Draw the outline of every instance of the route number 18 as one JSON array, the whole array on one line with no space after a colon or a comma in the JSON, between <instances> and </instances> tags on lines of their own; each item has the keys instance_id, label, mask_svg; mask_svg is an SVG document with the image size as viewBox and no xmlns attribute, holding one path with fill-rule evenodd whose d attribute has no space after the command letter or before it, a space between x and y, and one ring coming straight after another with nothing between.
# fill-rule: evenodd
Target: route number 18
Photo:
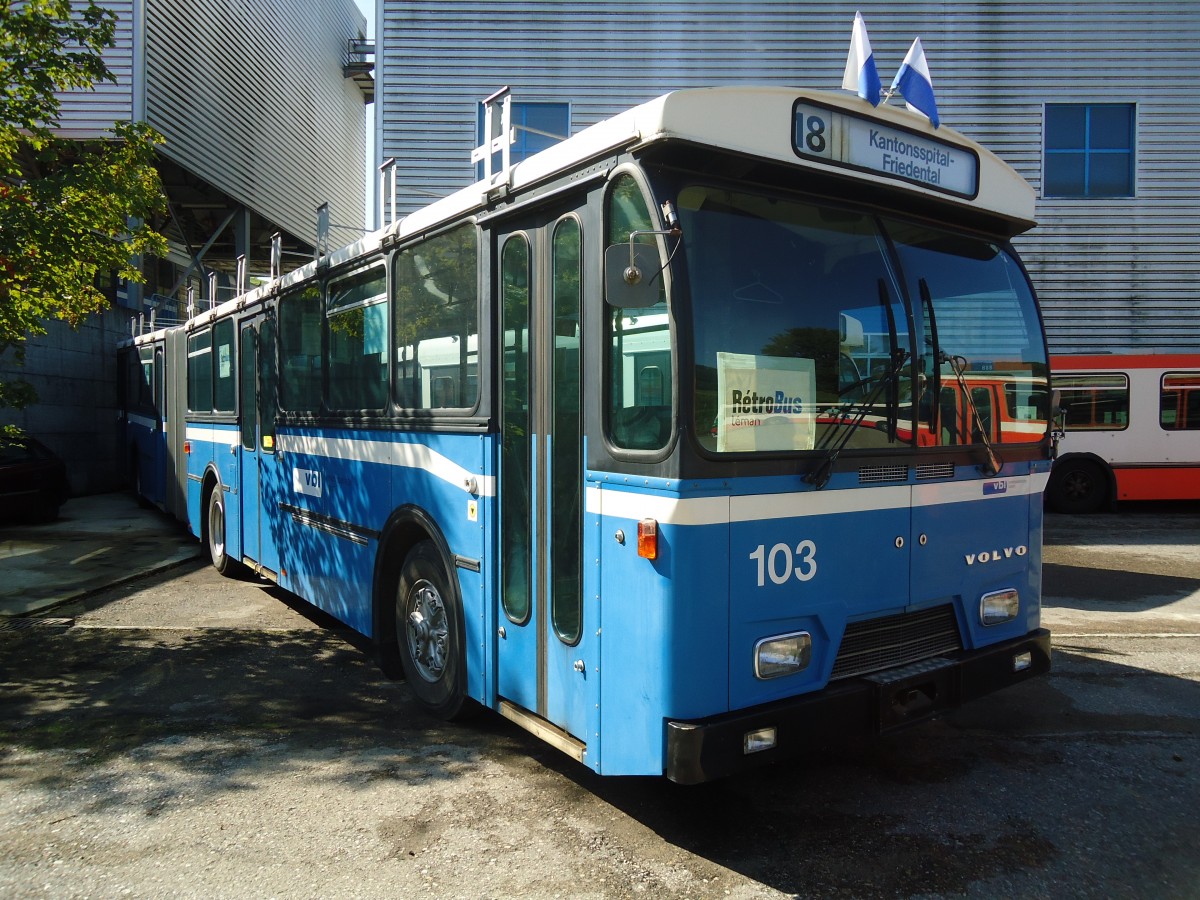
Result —
<instances>
[{"instance_id":1,"label":"route number 18","mask_svg":"<svg viewBox=\"0 0 1200 900\"><path fill-rule=\"evenodd\" d=\"M827 148L827 139L826 134L827 128L825 120L818 115L805 115L804 122L804 145L809 152L819 155L825 155Z\"/></svg>"}]
</instances>

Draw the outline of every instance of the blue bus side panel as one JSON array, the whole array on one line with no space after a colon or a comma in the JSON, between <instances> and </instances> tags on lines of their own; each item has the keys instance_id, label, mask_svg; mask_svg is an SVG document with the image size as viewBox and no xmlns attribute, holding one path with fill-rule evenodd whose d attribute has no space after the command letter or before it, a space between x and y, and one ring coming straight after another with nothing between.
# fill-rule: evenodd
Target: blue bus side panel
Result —
<instances>
[{"instance_id":1,"label":"blue bus side panel","mask_svg":"<svg viewBox=\"0 0 1200 900\"><path fill-rule=\"evenodd\" d=\"M497 502L494 492L477 496L463 492L455 505L451 503L451 518L457 508L462 522L447 526L456 535L452 550L469 561L479 561L479 572L459 565L457 572L463 605L467 674L467 695L480 703L490 706L494 689L492 677L497 628L495 620L496 604L489 599L496 596L495 537ZM495 449L498 434L478 436L450 436L457 444L432 444L445 452L461 443L465 449L460 463L479 477L480 484L496 484Z\"/></svg>"},{"instance_id":2,"label":"blue bus side panel","mask_svg":"<svg viewBox=\"0 0 1200 900\"><path fill-rule=\"evenodd\" d=\"M237 471L237 447L240 439L238 429L235 425L203 423L187 425L187 438L191 448L187 460L188 482L188 522L190 530L198 537L204 535L202 524L207 511L203 505L203 480L210 471L214 472L225 488L226 512L226 541L231 556L240 557L241 552L239 503Z\"/></svg>"},{"instance_id":3,"label":"blue bus side panel","mask_svg":"<svg viewBox=\"0 0 1200 900\"><path fill-rule=\"evenodd\" d=\"M906 605L909 568L908 532L910 511L907 507L753 520L738 501L753 503L760 498L733 498L734 523L731 527L730 706L738 709L823 688L829 676L847 621L882 612L900 612ZM806 631L812 639L812 658L808 668L795 674L763 679L755 673L755 648L760 640ZM854 495L859 503L869 504L869 496L893 496L875 489L826 492L812 500L824 503L831 497ZM793 498L797 513L805 512L805 495Z\"/></svg>"},{"instance_id":4,"label":"blue bus side panel","mask_svg":"<svg viewBox=\"0 0 1200 900\"><path fill-rule=\"evenodd\" d=\"M496 602L498 627L504 627L505 635L497 639L495 662L498 696L531 711L538 710L537 655L540 604L538 571L543 562L535 535L538 535L540 511L536 502L529 503L529 521L506 522L500 512L501 504L497 498L497 520L499 528L521 541L509 552L518 557L525 555L525 559L499 559L492 568L497 586ZM527 439L528 484L509 475L508 490L520 489L536 496L535 486L541 476L538 470L538 455L532 451L540 436L532 432ZM513 578L515 591L523 588L528 599L528 609L523 620L512 620L505 611L503 591L506 578ZM514 582L517 571L527 571L530 583L517 587ZM514 574L504 574L504 566L513 566ZM495 549L499 553L499 533Z\"/></svg>"},{"instance_id":5,"label":"blue bus side panel","mask_svg":"<svg viewBox=\"0 0 1200 900\"><path fill-rule=\"evenodd\" d=\"M465 475L485 475L486 443L477 435L358 433L345 430L296 431L282 437L284 459L279 472L282 503L297 511L279 510L272 514L283 518L280 583L363 634L373 637L373 576L382 533L394 508L411 505L422 510L437 524L449 546L451 576L460 578L469 648L481 648L478 609L472 599L482 593L477 575L455 566L454 556L479 562L483 555L483 517L478 499L464 490Z\"/></svg>"},{"instance_id":6,"label":"blue bus side panel","mask_svg":"<svg viewBox=\"0 0 1200 900\"><path fill-rule=\"evenodd\" d=\"M898 611L905 606L908 575L908 548L896 546L896 535L907 535L908 509L901 509L737 522L732 527L730 603L730 703L734 710L824 688L848 619L880 610ZM812 642L812 658L805 670L785 677L761 678L756 675L755 652L758 642L799 631L808 632ZM803 498L797 501L798 512L804 508Z\"/></svg>"},{"instance_id":7,"label":"blue bus side panel","mask_svg":"<svg viewBox=\"0 0 1200 900\"><path fill-rule=\"evenodd\" d=\"M389 471L387 464L334 455L355 453L357 442L340 432L306 435L307 442L321 453L290 449L285 454L283 503L292 509L282 509L277 514L292 520L285 548L280 583L355 630L365 634L371 633L371 592L374 559L378 546L377 530L387 503Z\"/></svg>"},{"instance_id":8,"label":"blue bus side panel","mask_svg":"<svg viewBox=\"0 0 1200 900\"><path fill-rule=\"evenodd\" d=\"M914 605L929 605L943 601L957 604L965 648L971 649L1024 635L1040 624L1040 575L1041 563L1040 520L1031 522L1031 507L1041 505L1041 493L1030 493L1028 474L994 479L952 482L939 486L923 486L915 489L912 594ZM984 594L1016 588L1021 596L1021 612L1012 622L983 627L980 617L980 599ZM943 491L950 502L935 502Z\"/></svg>"},{"instance_id":9,"label":"blue bus side panel","mask_svg":"<svg viewBox=\"0 0 1200 900\"><path fill-rule=\"evenodd\" d=\"M213 462L223 487L225 500L225 528L226 552L233 560L239 560L243 557L241 505L244 499L241 492L240 473L240 431L235 427L221 427L219 439L214 443L213 454ZM248 498L250 502L257 502L257 498Z\"/></svg>"},{"instance_id":10,"label":"blue bus side panel","mask_svg":"<svg viewBox=\"0 0 1200 900\"><path fill-rule=\"evenodd\" d=\"M280 569L283 549L287 545L282 513L280 507L281 499L291 490L290 471L278 452L267 452L260 450L259 455L259 508L260 557L257 561L278 575Z\"/></svg>"},{"instance_id":11,"label":"blue bus side panel","mask_svg":"<svg viewBox=\"0 0 1200 900\"><path fill-rule=\"evenodd\" d=\"M727 708L728 635L723 625L729 613L726 592L729 544L728 525L680 526L659 523L658 559L652 561L637 556L637 518L602 516L600 527L601 590L600 617L604 653L600 688L602 757L598 770L606 774L658 774L663 771L665 719L703 716ZM619 529L626 535L623 545L613 538Z\"/></svg>"},{"instance_id":12,"label":"blue bus side panel","mask_svg":"<svg viewBox=\"0 0 1200 900\"><path fill-rule=\"evenodd\" d=\"M186 455L187 477L187 523L190 532L199 539L203 534L201 524L205 511L201 509L202 493L202 478L211 458L211 443L189 438L186 443L189 449Z\"/></svg>"},{"instance_id":13,"label":"blue bus side panel","mask_svg":"<svg viewBox=\"0 0 1200 900\"><path fill-rule=\"evenodd\" d=\"M132 450L133 460L137 470L138 481L135 487L145 499L153 503L162 504L164 496L164 481L163 470L165 451L165 432L156 428L154 421L144 416L130 414L127 420L126 431L127 440Z\"/></svg>"}]
</instances>

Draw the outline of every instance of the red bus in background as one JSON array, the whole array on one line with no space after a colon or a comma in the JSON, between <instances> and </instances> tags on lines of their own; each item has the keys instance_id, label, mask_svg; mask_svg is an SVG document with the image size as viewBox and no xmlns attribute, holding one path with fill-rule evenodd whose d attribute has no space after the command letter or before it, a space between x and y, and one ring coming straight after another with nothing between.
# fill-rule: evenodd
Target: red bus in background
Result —
<instances>
[{"instance_id":1,"label":"red bus in background","mask_svg":"<svg viewBox=\"0 0 1200 900\"><path fill-rule=\"evenodd\" d=\"M1065 430L1045 495L1051 508L1061 513L1094 512L1118 500L1177 500L1200 499L1200 354L1113 355L1051 356L1052 385L1060 394L1060 407L1065 410Z\"/></svg>"}]
</instances>

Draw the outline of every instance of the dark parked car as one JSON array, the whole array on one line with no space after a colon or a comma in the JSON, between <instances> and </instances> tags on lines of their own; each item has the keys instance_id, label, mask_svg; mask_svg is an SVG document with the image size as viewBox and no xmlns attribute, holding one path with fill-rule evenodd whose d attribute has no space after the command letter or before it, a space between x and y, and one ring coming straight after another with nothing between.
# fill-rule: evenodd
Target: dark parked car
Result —
<instances>
[{"instance_id":1,"label":"dark parked car","mask_svg":"<svg viewBox=\"0 0 1200 900\"><path fill-rule=\"evenodd\" d=\"M65 463L36 439L26 437L11 439L0 437L0 520L30 517L44 522L57 518L59 508L67 499L69 488Z\"/></svg>"}]
</instances>

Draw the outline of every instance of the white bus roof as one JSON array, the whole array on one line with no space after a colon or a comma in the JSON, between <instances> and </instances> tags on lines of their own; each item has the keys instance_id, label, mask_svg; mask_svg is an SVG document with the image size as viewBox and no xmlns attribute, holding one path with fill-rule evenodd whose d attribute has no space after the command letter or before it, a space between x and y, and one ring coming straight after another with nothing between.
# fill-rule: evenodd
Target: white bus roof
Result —
<instances>
[{"instance_id":1,"label":"white bus roof","mask_svg":"<svg viewBox=\"0 0 1200 900\"><path fill-rule=\"evenodd\" d=\"M868 117L936 142L953 145L975 154L979 160L978 193L973 199L956 197L936 189L859 169L856 178L893 187L901 183L906 190L998 216L1012 222L1014 234L1034 226L1034 191L1016 171L984 147L948 127L934 129L926 117L903 108L881 105L875 109L855 95L777 87L731 87L683 90L669 93L591 126L512 167L508 175L508 189L518 191L624 147L642 146L673 138L781 162L845 174L847 168L797 155L792 144L793 111L798 101L808 100L859 117ZM503 183L504 173L496 173L492 183L480 182L418 210L386 230L391 236L402 239L483 206L487 192Z\"/></svg>"},{"instance_id":2,"label":"white bus roof","mask_svg":"<svg viewBox=\"0 0 1200 900\"><path fill-rule=\"evenodd\" d=\"M1034 189L1011 167L981 145L948 127L934 128L922 114L883 104L873 110L867 102L851 94L781 87L731 86L675 91L656 98L597 123L503 171L434 202L352 244L332 252L325 260L331 268L340 266L381 247L386 238L400 240L419 235L455 219L486 208L489 193L503 187L515 193L618 150L673 139L844 175L847 168L797 154L793 148L793 113L798 102L809 102L862 119L866 118L973 154L978 160L977 195L962 198L934 188L858 169L853 177L893 188L899 186L920 195L1005 219L1016 234L1034 226ZM277 280L194 316L188 325L209 321L240 306L246 307L313 275L317 265L313 261Z\"/></svg>"}]
</instances>

